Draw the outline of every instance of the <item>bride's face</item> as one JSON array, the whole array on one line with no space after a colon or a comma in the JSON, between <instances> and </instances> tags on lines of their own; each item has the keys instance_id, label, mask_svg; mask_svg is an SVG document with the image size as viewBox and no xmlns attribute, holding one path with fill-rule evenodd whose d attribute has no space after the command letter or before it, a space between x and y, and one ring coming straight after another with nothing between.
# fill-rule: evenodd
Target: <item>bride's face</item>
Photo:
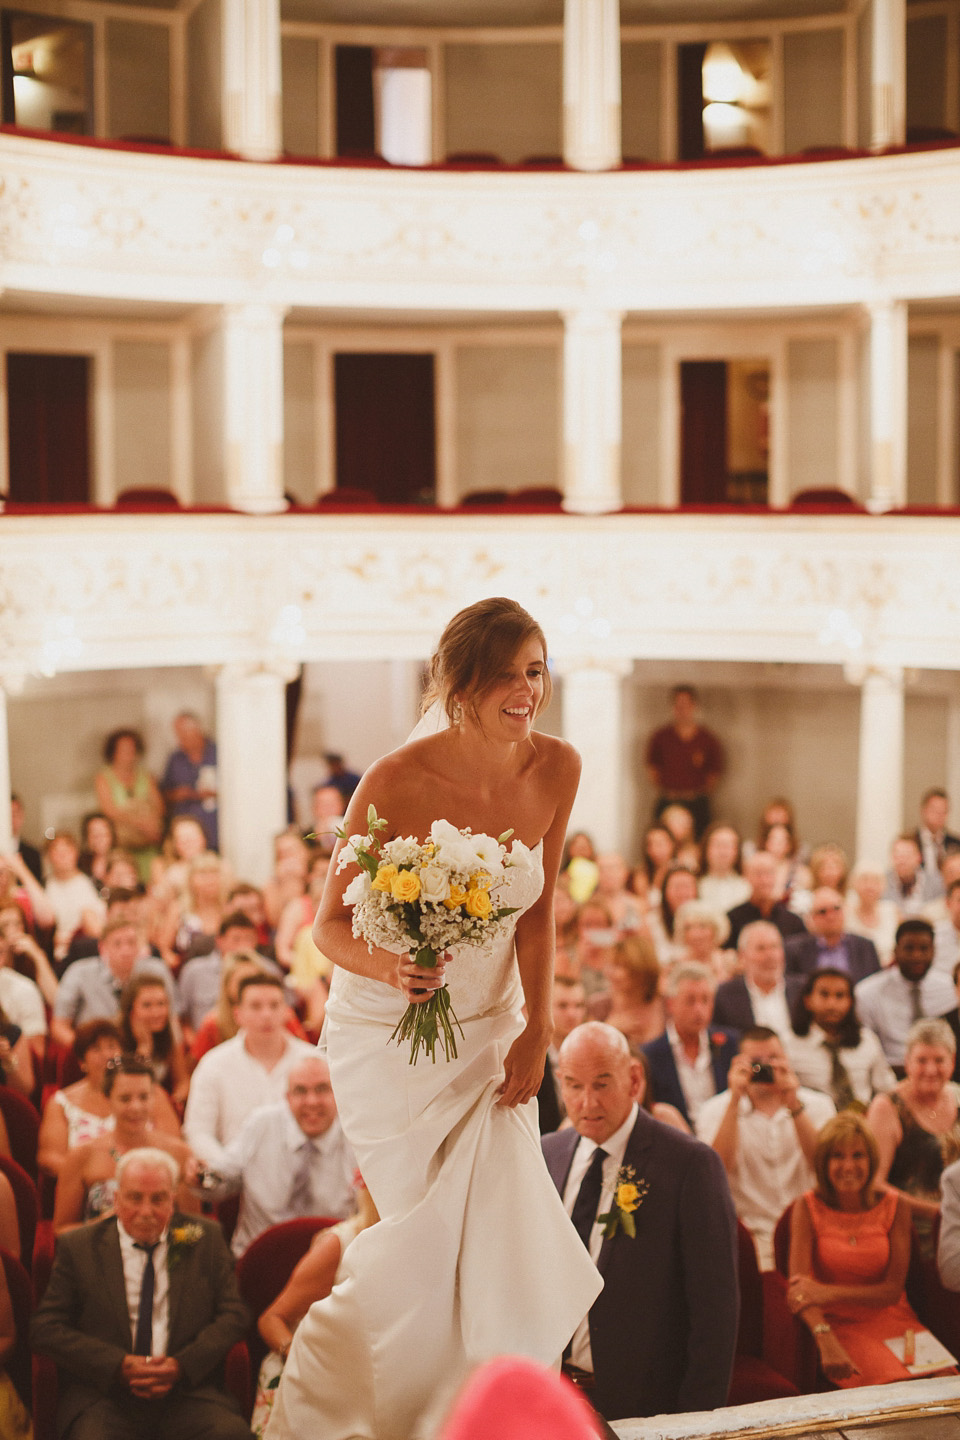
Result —
<instances>
[{"instance_id":1,"label":"bride's face","mask_svg":"<svg viewBox=\"0 0 960 1440\"><path fill-rule=\"evenodd\" d=\"M498 676L491 687L472 704L468 701L464 713L470 715L475 709L482 731L488 738L514 742L527 738L543 698L546 664L542 648L538 640L532 639L521 645L510 666Z\"/></svg>"}]
</instances>

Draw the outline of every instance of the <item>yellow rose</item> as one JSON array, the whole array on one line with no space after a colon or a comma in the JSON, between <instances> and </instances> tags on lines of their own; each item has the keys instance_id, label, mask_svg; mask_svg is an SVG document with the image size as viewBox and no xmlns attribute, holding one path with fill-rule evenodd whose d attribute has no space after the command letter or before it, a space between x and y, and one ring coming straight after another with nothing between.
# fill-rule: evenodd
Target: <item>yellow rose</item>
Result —
<instances>
[{"instance_id":1,"label":"yellow rose","mask_svg":"<svg viewBox=\"0 0 960 1440\"><path fill-rule=\"evenodd\" d=\"M390 890L393 898L402 903L408 903L416 901L419 897L421 888L419 876L412 871L400 871L392 878Z\"/></svg>"},{"instance_id":2,"label":"yellow rose","mask_svg":"<svg viewBox=\"0 0 960 1440\"><path fill-rule=\"evenodd\" d=\"M472 889L468 894L466 900L466 908L467 914L475 918L482 919L488 918L492 910L492 901L486 889Z\"/></svg>"},{"instance_id":3,"label":"yellow rose","mask_svg":"<svg viewBox=\"0 0 960 1440\"><path fill-rule=\"evenodd\" d=\"M386 893L391 891L392 882L399 872L394 864L385 864L380 866L375 877L372 881L372 889Z\"/></svg>"},{"instance_id":4,"label":"yellow rose","mask_svg":"<svg viewBox=\"0 0 960 1440\"><path fill-rule=\"evenodd\" d=\"M492 883L492 877L489 873L481 871L473 874L469 877L468 883L470 891L488 891Z\"/></svg>"},{"instance_id":5,"label":"yellow rose","mask_svg":"<svg viewBox=\"0 0 960 1440\"><path fill-rule=\"evenodd\" d=\"M462 887L452 882L451 883L448 897L443 902L444 906L449 910L454 910L464 903L467 898L467 891Z\"/></svg>"},{"instance_id":6,"label":"yellow rose","mask_svg":"<svg viewBox=\"0 0 960 1440\"><path fill-rule=\"evenodd\" d=\"M616 1198L617 1208L630 1214L639 1207L640 1197L637 1185L633 1183L622 1183L617 1187Z\"/></svg>"}]
</instances>

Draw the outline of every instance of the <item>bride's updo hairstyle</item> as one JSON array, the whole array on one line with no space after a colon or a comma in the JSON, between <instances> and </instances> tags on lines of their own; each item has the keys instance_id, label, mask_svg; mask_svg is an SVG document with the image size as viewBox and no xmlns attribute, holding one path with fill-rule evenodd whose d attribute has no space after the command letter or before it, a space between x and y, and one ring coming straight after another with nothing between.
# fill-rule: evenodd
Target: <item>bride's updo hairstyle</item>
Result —
<instances>
[{"instance_id":1,"label":"bride's updo hairstyle","mask_svg":"<svg viewBox=\"0 0 960 1440\"><path fill-rule=\"evenodd\" d=\"M516 602L503 596L477 602L456 614L446 626L430 664L429 680L421 703L421 714L437 701L441 704L450 723L458 723L458 705L469 705L476 716L476 704L497 682L512 663L522 645L533 638L541 645L545 661L547 652L545 638L539 624ZM545 666L543 674L543 696L541 708L548 704L552 693L551 677Z\"/></svg>"}]
</instances>

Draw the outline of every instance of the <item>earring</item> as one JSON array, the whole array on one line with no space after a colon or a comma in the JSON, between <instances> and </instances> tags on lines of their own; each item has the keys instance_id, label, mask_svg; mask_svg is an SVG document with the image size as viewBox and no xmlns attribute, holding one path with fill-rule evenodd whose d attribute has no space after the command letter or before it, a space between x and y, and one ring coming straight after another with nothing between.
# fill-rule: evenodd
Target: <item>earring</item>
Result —
<instances>
[{"instance_id":1,"label":"earring","mask_svg":"<svg viewBox=\"0 0 960 1440\"><path fill-rule=\"evenodd\" d=\"M463 712L461 703L456 699L453 704L453 724L458 725L462 722Z\"/></svg>"}]
</instances>

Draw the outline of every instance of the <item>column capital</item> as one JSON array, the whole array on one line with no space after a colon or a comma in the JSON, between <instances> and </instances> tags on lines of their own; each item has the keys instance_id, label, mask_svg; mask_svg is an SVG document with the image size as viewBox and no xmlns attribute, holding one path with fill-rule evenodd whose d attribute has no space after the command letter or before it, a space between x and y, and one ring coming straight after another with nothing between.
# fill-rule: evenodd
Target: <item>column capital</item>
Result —
<instances>
[{"instance_id":1,"label":"column capital","mask_svg":"<svg viewBox=\"0 0 960 1440\"><path fill-rule=\"evenodd\" d=\"M276 681L286 685L296 679L300 672L300 662L284 659L258 661L230 661L212 669L216 684L227 686L261 682Z\"/></svg>"},{"instance_id":2,"label":"column capital","mask_svg":"<svg viewBox=\"0 0 960 1440\"><path fill-rule=\"evenodd\" d=\"M843 668L844 677L847 682L862 689L869 687L875 690L887 689L894 693L904 689L904 667L895 665L883 665L852 661L847 661Z\"/></svg>"},{"instance_id":3,"label":"column capital","mask_svg":"<svg viewBox=\"0 0 960 1440\"><path fill-rule=\"evenodd\" d=\"M585 334L603 334L615 331L619 334L625 314L622 310L593 305L588 305L562 311L562 317L565 330Z\"/></svg>"},{"instance_id":4,"label":"column capital","mask_svg":"<svg viewBox=\"0 0 960 1440\"><path fill-rule=\"evenodd\" d=\"M224 304L220 309L225 323L247 327L252 329L276 326L282 326L290 306L260 301Z\"/></svg>"}]
</instances>

